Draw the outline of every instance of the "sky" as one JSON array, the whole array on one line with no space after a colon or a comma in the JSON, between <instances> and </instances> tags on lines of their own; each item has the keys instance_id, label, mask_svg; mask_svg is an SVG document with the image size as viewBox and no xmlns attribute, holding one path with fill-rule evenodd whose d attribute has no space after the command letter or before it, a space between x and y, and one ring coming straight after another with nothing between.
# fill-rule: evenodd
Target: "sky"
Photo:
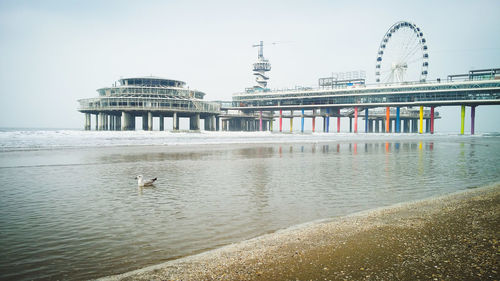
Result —
<instances>
[{"instance_id":1,"label":"sky","mask_svg":"<svg viewBox=\"0 0 500 281\"><path fill-rule=\"evenodd\" d=\"M374 83L375 62L379 44L388 28L397 21L404 20L413 22L423 30L429 49L429 79L445 78L450 74L466 73L471 69L500 68L500 0L456 1L277 1L54 1L27 1L1 0L0 6L0 127L49 128L83 128L84 114L77 112L77 99L97 97L96 89L109 86L122 77L152 75L185 81L189 87L207 93L205 100L230 100L233 93L240 92L255 84L251 69L257 57L257 49L251 46L264 40L264 55L272 64L268 88L292 88L296 86L317 86L318 78L330 76L332 72L363 70L367 72L367 83ZM476 109L476 130L480 132L500 131L500 106L481 106ZM458 131L460 124L460 107L440 107L441 120L436 121L436 130Z\"/></svg>"}]
</instances>

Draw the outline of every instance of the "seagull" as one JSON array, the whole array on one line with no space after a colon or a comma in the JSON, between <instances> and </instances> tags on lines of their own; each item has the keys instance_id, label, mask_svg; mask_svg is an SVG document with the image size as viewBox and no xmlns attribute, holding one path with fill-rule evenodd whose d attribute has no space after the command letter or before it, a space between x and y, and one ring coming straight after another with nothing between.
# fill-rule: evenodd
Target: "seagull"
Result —
<instances>
[{"instance_id":1,"label":"seagull","mask_svg":"<svg viewBox=\"0 0 500 281\"><path fill-rule=\"evenodd\" d=\"M139 187L152 186L153 184L157 179L158 178L154 178L149 180L144 181L142 175L138 175L136 178L138 181L138 185Z\"/></svg>"}]
</instances>

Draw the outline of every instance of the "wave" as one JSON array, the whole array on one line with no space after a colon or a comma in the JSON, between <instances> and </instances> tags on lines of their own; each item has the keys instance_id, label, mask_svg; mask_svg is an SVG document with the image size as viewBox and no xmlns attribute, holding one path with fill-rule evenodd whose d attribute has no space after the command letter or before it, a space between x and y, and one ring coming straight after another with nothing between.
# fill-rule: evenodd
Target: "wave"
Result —
<instances>
[{"instance_id":1,"label":"wave","mask_svg":"<svg viewBox=\"0 0 500 281\"><path fill-rule=\"evenodd\" d=\"M262 132L220 132L206 131L196 132L182 131L178 132L164 131L93 131L71 130L26 130L8 130L0 131L0 151L34 150L45 149L53 149L79 147L130 146L159 145L192 145L215 144L241 144L264 143L283 143L310 142L308 143L339 141L368 141L383 140L387 141L406 140L447 139L470 137L447 133L427 134L422 135L416 134L396 134L374 133L369 134L308 132L304 133L296 132L292 133ZM500 133L486 133L473 136L474 137L499 137Z\"/></svg>"}]
</instances>

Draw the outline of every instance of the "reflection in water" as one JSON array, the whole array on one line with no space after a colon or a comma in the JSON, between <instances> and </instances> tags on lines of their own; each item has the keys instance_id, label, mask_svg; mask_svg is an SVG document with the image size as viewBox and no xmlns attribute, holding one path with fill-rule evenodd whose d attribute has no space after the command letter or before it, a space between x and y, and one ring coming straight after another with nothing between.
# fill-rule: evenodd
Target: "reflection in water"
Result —
<instances>
[{"instance_id":1,"label":"reflection in water","mask_svg":"<svg viewBox=\"0 0 500 281\"><path fill-rule=\"evenodd\" d=\"M12 182L12 186L0 188L0 247L2 251L0 262L2 273L12 279L33 279L43 275L48 279L88 279L128 271L256 236L292 225L327 217L340 216L362 210L451 192L500 180L500 138L475 138L468 141L433 140L408 140L403 138L392 141L343 141L318 143L237 145L183 146L176 147L164 146L78 149L69 153L79 163L62 165L69 150L52 150L46 153L34 151L20 152L25 162L13 167L0 168L0 176L4 182ZM132 175L158 176L156 187L139 189ZM34 158L40 159L41 153L48 165L28 166Z\"/></svg>"}]
</instances>

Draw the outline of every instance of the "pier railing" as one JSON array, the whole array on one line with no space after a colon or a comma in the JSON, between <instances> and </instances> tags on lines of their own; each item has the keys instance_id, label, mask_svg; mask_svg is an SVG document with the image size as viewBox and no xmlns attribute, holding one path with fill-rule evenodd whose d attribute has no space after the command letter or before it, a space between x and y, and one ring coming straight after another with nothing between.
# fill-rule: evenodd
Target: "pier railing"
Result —
<instances>
[{"instance_id":1,"label":"pier railing","mask_svg":"<svg viewBox=\"0 0 500 281\"><path fill-rule=\"evenodd\" d=\"M80 111L111 111L115 110L132 111L184 111L204 113L211 113L216 114L220 112L220 105L219 103L188 99L177 99L155 98L133 97L101 97L97 98L92 98L79 100L80 105L78 109Z\"/></svg>"}]
</instances>

